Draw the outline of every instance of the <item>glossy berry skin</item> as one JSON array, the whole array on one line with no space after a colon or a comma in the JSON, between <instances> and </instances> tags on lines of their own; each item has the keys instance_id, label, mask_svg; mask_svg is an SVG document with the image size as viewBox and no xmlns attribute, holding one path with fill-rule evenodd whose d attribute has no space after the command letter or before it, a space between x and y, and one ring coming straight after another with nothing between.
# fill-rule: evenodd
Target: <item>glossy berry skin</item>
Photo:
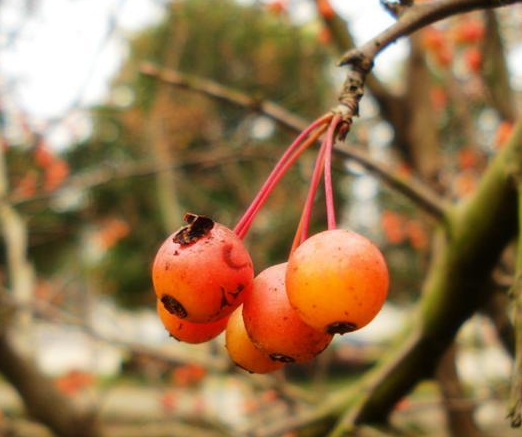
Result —
<instances>
[{"instance_id":1,"label":"glossy berry skin","mask_svg":"<svg viewBox=\"0 0 522 437\"><path fill-rule=\"evenodd\" d=\"M252 373L258 373L262 374L274 371L282 367L283 363L271 359L254 345L248 336L244 325L242 313L242 307L238 307L229 318L226 330L226 347L231 360L240 367Z\"/></svg>"},{"instance_id":2,"label":"glossy berry skin","mask_svg":"<svg viewBox=\"0 0 522 437\"><path fill-rule=\"evenodd\" d=\"M161 301L157 300L157 312L164 326L172 337L179 341L194 344L204 343L216 337L225 330L227 324L228 318L226 317L210 323L192 323L183 319L181 319L167 311Z\"/></svg>"},{"instance_id":3,"label":"glossy berry skin","mask_svg":"<svg viewBox=\"0 0 522 437\"><path fill-rule=\"evenodd\" d=\"M155 293L168 311L179 318L195 323L206 323L218 320L228 315L242 303L244 294L250 289L253 279L253 268L250 256L240 239L230 229L203 216L186 215L186 220L189 224L167 238L159 250L153 263L152 276Z\"/></svg>"},{"instance_id":4,"label":"glossy berry skin","mask_svg":"<svg viewBox=\"0 0 522 437\"><path fill-rule=\"evenodd\" d=\"M306 323L324 332L341 334L361 328L370 322L380 310L387 296L389 277L386 263L379 249L363 236L347 230L329 230L316 234L308 239L294 251L289 260L286 278L287 295L292 305Z\"/></svg>"},{"instance_id":5,"label":"glossy berry skin","mask_svg":"<svg viewBox=\"0 0 522 437\"><path fill-rule=\"evenodd\" d=\"M272 359L284 362L304 362L313 358L327 347L331 340L332 336L306 325L289 303L285 289L285 278L287 263L271 266L256 277L251 291L247 296L243 305L243 317L246 329L250 338L254 344L267 353Z\"/></svg>"}]
</instances>

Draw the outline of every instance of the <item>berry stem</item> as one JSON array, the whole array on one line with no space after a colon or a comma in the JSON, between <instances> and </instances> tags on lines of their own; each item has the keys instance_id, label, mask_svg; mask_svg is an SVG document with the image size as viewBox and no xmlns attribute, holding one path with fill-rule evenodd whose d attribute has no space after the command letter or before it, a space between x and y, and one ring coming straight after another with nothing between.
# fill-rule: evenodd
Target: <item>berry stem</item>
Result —
<instances>
[{"instance_id":1,"label":"berry stem","mask_svg":"<svg viewBox=\"0 0 522 437\"><path fill-rule=\"evenodd\" d=\"M335 131L340 121L340 116L336 115L333 118L329 126L325 141L326 146L325 147L324 176L327 217L328 230L332 230L336 229L336 223L334 201L333 194L331 170L333 145L334 141Z\"/></svg>"},{"instance_id":2,"label":"berry stem","mask_svg":"<svg viewBox=\"0 0 522 437\"><path fill-rule=\"evenodd\" d=\"M315 163L311 180L306 200L292 246L291 253L304 241L307 239L311 216L312 207L323 172L326 146L326 140L323 140Z\"/></svg>"},{"instance_id":3,"label":"berry stem","mask_svg":"<svg viewBox=\"0 0 522 437\"><path fill-rule=\"evenodd\" d=\"M308 148L316 142L318 138L322 135L327 128L328 124L324 124L306 139L292 155L282 165L266 187L263 187L259 200L244 222L241 228L236 227L234 231L242 239L245 237L255 217L277 184L284 175L302 153Z\"/></svg>"},{"instance_id":4,"label":"berry stem","mask_svg":"<svg viewBox=\"0 0 522 437\"><path fill-rule=\"evenodd\" d=\"M326 114L326 115L316 120L301 133L288 148L282 156L270 174L267 179L250 205L235 227L234 231L238 236L247 221L248 221L250 216L256 209L263 196L263 194L268 188L276 177L289 157L312 131L318 127L327 123L332 119L332 114Z\"/></svg>"}]
</instances>

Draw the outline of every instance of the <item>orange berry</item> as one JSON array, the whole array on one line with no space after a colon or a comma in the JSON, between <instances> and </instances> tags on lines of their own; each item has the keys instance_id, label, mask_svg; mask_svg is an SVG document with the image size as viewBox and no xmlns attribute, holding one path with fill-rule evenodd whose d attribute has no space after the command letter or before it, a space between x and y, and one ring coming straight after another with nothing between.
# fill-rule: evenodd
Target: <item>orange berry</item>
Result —
<instances>
[{"instance_id":1,"label":"orange berry","mask_svg":"<svg viewBox=\"0 0 522 437\"><path fill-rule=\"evenodd\" d=\"M389 281L387 266L379 249L363 236L347 230L328 230L312 236L294 251L289 260L286 281L287 292L290 302L306 323L321 331L331 333L343 333L359 329L368 324L379 312L387 296Z\"/></svg>"},{"instance_id":2,"label":"orange berry","mask_svg":"<svg viewBox=\"0 0 522 437\"><path fill-rule=\"evenodd\" d=\"M285 288L285 279L287 262L267 268L254 279L252 290L247 296L243 305L243 316L246 329L250 338L254 344L268 354L272 359L284 362L304 362L313 358L325 349L331 341L332 335L317 330L305 324L289 303Z\"/></svg>"},{"instance_id":3,"label":"orange berry","mask_svg":"<svg viewBox=\"0 0 522 437\"><path fill-rule=\"evenodd\" d=\"M455 39L457 43L464 44L471 44L477 42L479 42L483 39L485 31L484 27L482 23L476 20L468 20L460 23L455 30Z\"/></svg>"},{"instance_id":4,"label":"orange berry","mask_svg":"<svg viewBox=\"0 0 522 437\"><path fill-rule=\"evenodd\" d=\"M226 347L231 360L240 367L252 373L258 373L262 374L271 372L280 368L284 365L280 362L271 360L268 355L264 353L254 345L247 334L243 320L242 307L238 307L230 316L226 329Z\"/></svg>"},{"instance_id":5,"label":"orange berry","mask_svg":"<svg viewBox=\"0 0 522 437\"><path fill-rule=\"evenodd\" d=\"M464 54L466 64L469 70L473 72L479 72L481 68L482 64L482 55L481 51L477 48L469 48Z\"/></svg>"},{"instance_id":6,"label":"orange berry","mask_svg":"<svg viewBox=\"0 0 522 437\"><path fill-rule=\"evenodd\" d=\"M320 15L325 19L329 20L335 17L335 12L330 3L328 0L317 0L317 8Z\"/></svg>"},{"instance_id":7,"label":"orange berry","mask_svg":"<svg viewBox=\"0 0 522 437\"><path fill-rule=\"evenodd\" d=\"M495 147L500 150L505 144L509 138L512 132L513 128L513 122L504 121L498 125L495 137Z\"/></svg>"},{"instance_id":8,"label":"orange berry","mask_svg":"<svg viewBox=\"0 0 522 437\"><path fill-rule=\"evenodd\" d=\"M223 318L210 323L192 323L176 316L168 312L160 300L157 300L157 312L164 326L171 336L180 341L188 343L195 344L206 342L218 336L226 328L227 322L227 318Z\"/></svg>"},{"instance_id":9,"label":"orange berry","mask_svg":"<svg viewBox=\"0 0 522 437\"><path fill-rule=\"evenodd\" d=\"M251 259L240 238L230 229L206 217L187 214L184 218L189 224L168 237L160 248L153 263L152 276L155 293L166 309L179 318L195 323L206 323L218 320L228 315L242 303L245 292L251 287L253 279L253 268Z\"/></svg>"}]
</instances>

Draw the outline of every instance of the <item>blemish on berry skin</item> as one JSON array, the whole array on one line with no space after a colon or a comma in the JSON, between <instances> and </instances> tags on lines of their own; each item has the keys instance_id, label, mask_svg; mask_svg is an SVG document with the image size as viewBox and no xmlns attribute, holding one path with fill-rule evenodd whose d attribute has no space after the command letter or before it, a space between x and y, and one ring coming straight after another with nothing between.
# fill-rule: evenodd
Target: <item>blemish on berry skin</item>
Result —
<instances>
[{"instance_id":1,"label":"blemish on berry skin","mask_svg":"<svg viewBox=\"0 0 522 437\"><path fill-rule=\"evenodd\" d=\"M177 231L172 240L175 243L185 246L196 242L200 239L209 234L214 226L214 221L208 217L195 215L196 214L186 213L183 220L188 223L188 224Z\"/></svg>"},{"instance_id":2,"label":"blemish on berry skin","mask_svg":"<svg viewBox=\"0 0 522 437\"><path fill-rule=\"evenodd\" d=\"M335 322L327 326L326 332L330 334L341 334L341 335L345 333L351 332L357 329L357 327L355 324L348 322Z\"/></svg>"},{"instance_id":3,"label":"blemish on berry skin","mask_svg":"<svg viewBox=\"0 0 522 437\"><path fill-rule=\"evenodd\" d=\"M177 250L174 251L174 256L178 256L179 255L179 251Z\"/></svg>"},{"instance_id":4,"label":"blemish on berry skin","mask_svg":"<svg viewBox=\"0 0 522 437\"><path fill-rule=\"evenodd\" d=\"M238 264L233 260L231 255L232 255L233 246L232 244L228 244L224 246L222 250L223 260L229 267L235 270L238 270L243 268L247 266L249 262L246 262L242 264Z\"/></svg>"},{"instance_id":5,"label":"blemish on berry skin","mask_svg":"<svg viewBox=\"0 0 522 437\"><path fill-rule=\"evenodd\" d=\"M179 342L181 342L181 340L175 336L173 334L169 333L169 336Z\"/></svg>"},{"instance_id":6,"label":"blemish on berry skin","mask_svg":"<svg viewBox=\"0 0 522 437\"><path fill-rule=\"evenodd\" d=\"M295 362L295 359L286 355L274 353L268 355L274 361L278 361L284 363L291 363Z\"/></svg>"},{"instance_id":7,"label":"blemish on berry skin","mask_svg":"<svg viewBox=\"0 0 522 437\"><path fill-rule=\"evenodd\" d=\"M171 296L167 295L164 295L161 297L161 301L168 312L182 319L187 317L188 313L181 303Z\"/></svg>"}]
</instances>

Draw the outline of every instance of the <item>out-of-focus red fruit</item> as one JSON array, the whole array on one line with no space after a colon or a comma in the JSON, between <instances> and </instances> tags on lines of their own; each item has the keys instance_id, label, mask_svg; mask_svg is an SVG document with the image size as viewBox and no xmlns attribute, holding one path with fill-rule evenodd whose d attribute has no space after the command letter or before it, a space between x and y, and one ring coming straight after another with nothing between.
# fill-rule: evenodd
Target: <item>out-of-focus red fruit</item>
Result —
<instances>
[{"instance_id":1,"label":"out-of-focus red fruit","mask_svg":"<svg viewBox=\"0 0 522 437\"><path fill-rule=\"evenodd\" d=\"M457 175L454 182L454 193L460 198L466 197L474 192L477 186L478 182L478 178L476 174L473 170L464 170Z\"/></svg>"},{"instance_id":2,"label":"out-of-focus red fruit","mask_svg":"<svg viewBox=\"0 0 522 437\"><path fill-rule=\"evenodd\" d=\"M335 17L335 12L330 3L328 0L316 0L318 11L322 18L329 20Z\"/></svg>"},{"instance_id":3,"label":"out-of-focus red fruit","mask_svg":"<svg viewBox=\"0 0 522 437\"><path fill-rule=\"evenodd\" d=\"M500 149L503 147L509 138L513 130L513 122L504 121L499 124L496 132L495 139L495 148Z\"/></svg>"},{"instance_id":4,"label":"out-of-focus red fruit","mask_svg":"<svg viewBox=\"0 0 522 437\"><path fill-rule=\"evenodd\" d=\"M37 165L43 168L45 168L51 165L55 158L54 154L46 147L44 143L40 142L34 149L34 158Z\"/></svg>"},{"instance_id":5,"label":"out-of-focus red fruit","mask_svg":"<svg viewBox=\"0 0 522 437\"><path fill-rule=\"evenodd\" d=\"M318 35L318 41L320 44L327 45L331 42L332 38L331 32L328 28L323 26L320 31Z\"/></svg>"},{"instance_id":6,"label":"out-of-focus red fruit","mask_svg":"<svg viewBox=\"0 0 522 437\"><path fill-rule=\"evenodd\" d=\"M468 49L464 54L465 61L467 66L469 70L476 73L480 71L482 64L482 55L481 51L477 48L473 47Z\"/></svg>"},{"instance_id":7,"label":"out-of-focus red fruit","mask_svg":"<svg viewBox=\"0 0 522 437\"><path fill-rule=\"evenodd\" d=\"M54 159L51 164L46 167L45 171L44 190L48 192L52 192L59 187L69 174L69 166L64 160L60 159Z\"/></svg>"},{"instance_id":8,"label":"out-of-focus red fruit","mask_svg":"<svg viewBox=\"0 0 522 437\"><path fill-rule=\"evenodd\" d=\"M468 169L477 167L479 160L479 156L476 150L469 148L465 148L458 151L458 161L461 169Z\"/></svg>"},{"instance_id":9,"label":"out-of-focus red fruit","mask_svg":"<svg viewBox=\"0 0 522 437\"><path fill-rule=\"evenodd\" d=\"M359 329L368 324L379 312L387 296L389 281L387 266L380 250L364 237L354 232L339 229L324 231L311 237L295 250L289 259L286 280L287 293L291 304L306 323L323 332L334 333L344 333Z\"/></svg>"},{"instance_id":10,"label":"out-of-focus red fruit","mask_svg":"<svg viewBox=\"0 0 522 437\"><path fill-rule=\"evenodd\" d=\"M285 1L277 0L271 2L267 4L267 7L268 11L276 15L279 15L286 12L287 10L287 6Z\"/></svg>"},{"instance_id":11,"label":"out-of-focus red fruit","mask_svg":"<svg viewBox=\"0 0 522 437\"><path fill-rule=\"evenodd\" d=\"M161 397L160 402L164 412L169 413L174 412L177 406L177 399L174 393L170 392L165 392Z\"/></svg>"},{"instance_id":12,"label":"out-of-focus red fruit","mask_svg":"<svg viewBox=\"0 0 522 437\"><path fill-rule=\"evenodd\" d=\"M416 220L411 220L407 222L406 230L409 240L411 244L415 249L422 250L426 249L428 245L428 238L425 230L420 221Z\"/></svg>"},{"instance_id":13,"label":"out-of-focus red fruit","mask_svg":"<svg viewBox=\"0 0 522 437\"><path fill-rule=\"evenodd\" d=\"M433 27L426 27L422 32L421 43L424 48L432 52L435 52L445 48L447 44L444 34L441 30Z\"/></svg>"},{"instance_id":14,"label":"out-of-focus red fruit","mask_svg":"<svg viewBox=\"0 0 522 437\"><path fill-rule=\"evenodd\" d=\"M448 96L446 91L440 86L433 86L430 91L430 99L433 106L435 110L440 111L446 108L448 103Z\"/></svg>"},{"instance_id":15,"label":"out-of-focus red fruit","mask_svg":"<svg viewBox=\"0 0 522 437\"><path fill-rule=\"evenodd\" d=\"M483 39L485 31L483 24L477 20L468 20L462 22L456 27L455 32L455 41L460 44L470 44L479 42Z\"/></svg>"},{"instance_id":16,"label":"out-of-focus red fruit","mask_svg":"<svg viewBox=\"0 0 522 437\"><path fill-rule=\"evenodd\" d=\"M285 280L287 262L267 268L256 277L250 294L246 297L243 307L243 318L248 335L255 345L261 349L273 359L283 362L304 362L313 358L325 349L331 341L332 336L323 331L319 331L305 324L298 314L291 306L286 293Z\"/></svg>"},{"instance_id":17,"label":"out-of-focus red fruit","mask_svg":"<svg viewBox=\"0 0 522 437\"><path fill-rule=\"evenodd\" d=\"M231 359L235 364L251 373L258 373L262 374L272 372L281 368L284 363L274 361L266 354L256 347L250 339L245 329L242 312L242 307L238 307L230 316L226 330L226 348Z\"/></svg>"},{"instance_id":18,"label":"out-of-focus red fruit","mask_svg":"<svg viewBox=\"0 0 522 437\"><path fill-rule=\"evenodd\" d=\"M449 47L445 47L435 52L435 60L437 64L441 67L447 67L451 65L453 59L453 55L452 51Z\"/></svg>"},{"instance_id":19,"label":"out-of-focus red fruit","mask_svg":"<svg viewBox=\"0 0 522 437\"><path fill-rule=\"evenodd\" d=\"M181 319L175 315L168 312L165 308L161 301L157 300L157 312L163 324L170 335L179 341L194 344L206 342L216 337L225 330L227 323L227 319L226 317L210 323L192 323L184 319Z\"/></svg>"},{"instance_id":20,"label":"out-of-focus red fruit","mask_svg":"<svg viewBox=\"0 0 522 437\"><path fill-rule=\"evenodd\" d=\"M398 213L388 210L384 210L381 216L381 225L387 242L394 244L399 244L403 242L406 238L405 231L405 220L403 216Z\"/></svg>"},{"instance_id":21,"label":"out-of-focus red fruit","mask_svg":"<svg viewBox=\"0 0 522 437\"><path fill-rule=\"evenodd\" d=\"M206 323L218 320L228 315L243 302L244 294L251 288L253 279L253 265L249 254L242 242L233 231L207 217L190 214L185 214L187 225L168 237L160 248L153 263L152 276L155 293L168 312L193 323Z\"/></svg>"}]
</instances>

